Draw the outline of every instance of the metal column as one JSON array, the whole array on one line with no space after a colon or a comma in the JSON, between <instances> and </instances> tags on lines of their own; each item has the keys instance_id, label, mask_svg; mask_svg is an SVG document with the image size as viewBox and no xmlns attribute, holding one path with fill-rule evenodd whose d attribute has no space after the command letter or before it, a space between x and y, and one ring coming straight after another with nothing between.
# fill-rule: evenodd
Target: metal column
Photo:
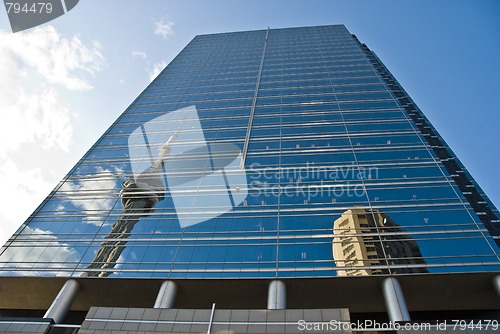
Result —
<instances>
[{"instance_id":1,"label":"metal column","mask_svg":"<svg viewBox=\"0 0 500 334\"><path fill-rule=\"evenodd\" d=\"M272 310L280 310L286 308L286 290L284 282L278 280L274 280L269 284L267 309Z\"/></svg>"},{"instance_id":2,"label":"metal column","mask_svg":"<svg viewBox=\"0 0 500 334\"><path fill-rule=\"evenodd\" d=\"M386 307L388 312L389 318L392 322L405 321L411 321L404 297L401 287L398 281L394 277L390 277L385 279L383 283L383 291Z\"/></svg>"},{"instance_id":3,"label":"metal column","mask_svg":"<svg viewBox=\"0 0 500 334\"><path fill-rule=\"evenodd\" d=\"M43 318L52 318L55 323L61 323L64 319L71 306L71 305L75 298L79 288L79 284L76 280L70 279L64 285L61 289L51 305L45 314Z\"/></svg>"},{"instance_id":4,"label":"metal column","mask_svg":"<svg viewBox=\"0 0 500 334\"><path fill-rule=\"evenodd\" d=\"M162 284L158 293L154 306L154 308L172 308L174 303L177 290L177 286L175 282L173 281L167 280L162 283Z\"/></svg>"},{"instance_id":5,"label":"metal column","mask_svg":"<svg viewBox=\"0 0 500 334\"><path fill-rule=\"evenodd\" d=\"M496 275L493 279L493 281L494 287L498 297L500 297L500 275Z\"/></svg>"}]
</instances>

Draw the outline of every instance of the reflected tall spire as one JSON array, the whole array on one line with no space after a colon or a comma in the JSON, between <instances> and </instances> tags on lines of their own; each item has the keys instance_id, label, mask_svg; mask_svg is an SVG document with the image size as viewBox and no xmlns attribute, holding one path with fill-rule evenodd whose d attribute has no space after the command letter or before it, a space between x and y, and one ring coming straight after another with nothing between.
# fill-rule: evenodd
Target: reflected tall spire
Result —
<instances>
[{"instance_id":1,"label":"reflected tall spire","mask_svg":"<svg viewBox=\"0 0 500 334\"><path fill-rule=\"evenodd\" d=\"M173 134L159 150L158 154L152 165L137 177L132 177L126 180L122 185L122 189L120 192L120 197L123 205L123 209L117 222L113 224L111 232L105 238L106 240L102 243L93 260L85 269L92 269L83 273L82 276L89 277L106 277L113 273L110 269L115 267L118 259L123 251L132 230L140 218L147 217L153 211L156 204L160 201L164 199L165 190L165 186L163 182L163 164L171 150L171 145L177 135Z\"/></svg>"}]
</instances>

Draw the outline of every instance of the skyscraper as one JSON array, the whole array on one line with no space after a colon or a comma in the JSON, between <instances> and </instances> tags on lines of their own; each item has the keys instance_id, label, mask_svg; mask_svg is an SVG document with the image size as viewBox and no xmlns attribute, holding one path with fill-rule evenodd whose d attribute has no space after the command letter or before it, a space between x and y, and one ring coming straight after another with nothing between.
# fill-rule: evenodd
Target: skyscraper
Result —
<instances>
[{"instance_id":1,"label":"skyscraper","mask_svg":"<svg viewBox=\"0 0 500 334\"><path fill-rule=\"evenodd\" d=\"M341 25L265 30L196 36L120 116L4 246L0 254L0 309L2 330L69 331L84 333L116 330L174 332L303 332L313 322L376 320L383 323L412 320L419 322L456 319L497 321L500 284L499 213L442 138L376 55ZM346 260L334 251L362 245L365 250ZM364 216L366 226L341 223L346 216ZM359 241L350 245L343 231ZM354 272L363 273L360 278L344 274Z\"/></svg>"}]
</instances>

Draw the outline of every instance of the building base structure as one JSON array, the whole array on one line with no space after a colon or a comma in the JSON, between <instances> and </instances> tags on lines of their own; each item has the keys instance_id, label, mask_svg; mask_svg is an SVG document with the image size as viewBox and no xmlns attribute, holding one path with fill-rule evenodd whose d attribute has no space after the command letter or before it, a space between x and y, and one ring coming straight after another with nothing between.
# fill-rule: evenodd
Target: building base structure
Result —
<instances>
[{"instance_id":1,"label":"building base structure","mask_svg":"<svg viewBox=\"0 0 500 334\"><path fill-rule=\"evenodd\" d=\"M160 310L136 308L92 308L78 333L86 334L103 333L113 331L119 331L123 333L139 332L182 333L302 333L314 327L313 323L320 324L331 331L349 333L349 330L343 331L341 326L349 324L348 313L346 309L310 309L270 310L252 309L248 310L242 309L233 310L225 309L216 309L212 317L210 309L164 309ZM303 319L308 318L312 320L307 322Z\"/></svg>"},{"instance_id":2,"label":"building base structure","mask_svg":"<svg viewBox=\"0 0 500 334\"><path fill-rule=\"evenodd\" d=\"M30 332L35 333L132 333L139 332L188 333L206 333L211 324L210 333L298 333L321 332L359 332L361 327L371 327L371 332L386 332L391 325L408 326L401 329L422 327L422 331L428 326L452 326L455 321L497 324L500 319L500 299L496 293L494 283L495 273L466 273L460 274L412 275L398 276L398 281L404 294L411 321L391 322L384 292L384 283L389 278L382 276L319 278L301 278L280 280L286 287L286 310L267 310L269 285L273 280L258 279L254 280L175 280L177 292L172 308L152 308L165 280L141 279L101 279L85 278L75 279L80 287L65 319L56 324L52 319L42 318L66 282L66 278L22 277L0 277L0 307L2 315L0 322L0 333ZM325 326L320 330L315 330L313 326ZM210 318L213 304L216 310Z\"/></svg>"}]
</instances>

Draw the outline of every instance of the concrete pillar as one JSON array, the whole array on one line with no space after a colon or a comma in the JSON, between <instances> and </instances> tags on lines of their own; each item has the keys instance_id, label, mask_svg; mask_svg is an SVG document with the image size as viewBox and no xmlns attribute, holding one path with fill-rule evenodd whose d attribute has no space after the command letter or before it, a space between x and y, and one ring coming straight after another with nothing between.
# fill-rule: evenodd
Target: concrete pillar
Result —
<instances>
[{"instance_id":1,"label":"concrete pillar","mask_svg":"<svg viewBox=\"0 0 500 334\"><path fill-rule=\"evenodd\" d=\"M401 287L398 281L394 277L389 277L384 280L383 285L383 291L386 307L388 312L389 318L392 322L405 321L411 321L404 297Z\"/></svg>"},{"instance_id":2,"label":"concrete pillar","mask_svg":"<svg viewBox=\"0 0 500 334\"><path fill-rule=\"evenodd\" d=\"M279 280L274 280L269 284L267 309L272 310L280 310L286 308L286 290L284 282Z\"/></svg>"},{"instance_id":3,"label":"concrete pillar","mask_svg":"<svg viewBox=\"0 0 500 334\"><path fill-rule=\"evenodd\" d=\"M52 318L55 323L61 323L64 319L71 306L71 305L75 298L79 288L79 283L75 280L69 279L64 285L61 289L51 305L45 314L43 318Z\"/></svg>"},{"instance_id":4,"label":"concrete pillar","mask_svg":"<svg viewBox=\"0 0 500 334\"><path fill-rule=\"evenodd\" d=\"M493 281L494 287L498 297L500 297L500 275L496 275L493 279Z\"/></svg>"},{"instance_id":5,"label":"concrete pillar","mask_svg":"<svg viewBox=\"0 0 500 334\"><path fill-rule=\"evenodd\" d=\"M154 308L172 308L174 303L177 289L177 284L173 281L167 280L162 283L162 284L158 293L154 306Z\"/></svg>"}]
</instances>

